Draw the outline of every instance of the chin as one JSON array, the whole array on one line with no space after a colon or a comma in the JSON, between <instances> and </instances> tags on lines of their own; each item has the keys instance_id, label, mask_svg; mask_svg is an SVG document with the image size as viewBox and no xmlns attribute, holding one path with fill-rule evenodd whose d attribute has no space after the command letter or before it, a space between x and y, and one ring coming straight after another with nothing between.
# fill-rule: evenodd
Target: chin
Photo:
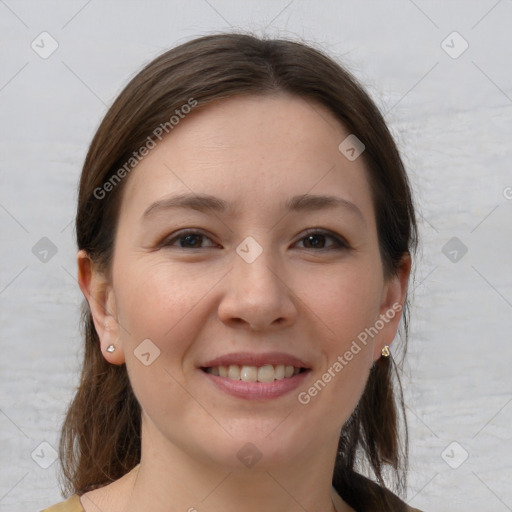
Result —
<instances>
[{"instance_id":1,"label":"chin","mask_svg":"<svg viewBox=\"0 0 512 512\"><path fill-rule=\"evenodd\" d=\"M297 456L298 447L307 446L312 439L298 438L291 436L287 428L280 429L276 428L283 419L280 418L269 427L267 422L263 425L255 426L253 421L250 425L241 421L236 427L228 430L232 436L224 435L218 436L214 440L210 434L206 439L210 440L204 449L208 456L214 463L236 471L247 469L267 470L283 464L290 465Z\"/></svg>"}]
</instances>

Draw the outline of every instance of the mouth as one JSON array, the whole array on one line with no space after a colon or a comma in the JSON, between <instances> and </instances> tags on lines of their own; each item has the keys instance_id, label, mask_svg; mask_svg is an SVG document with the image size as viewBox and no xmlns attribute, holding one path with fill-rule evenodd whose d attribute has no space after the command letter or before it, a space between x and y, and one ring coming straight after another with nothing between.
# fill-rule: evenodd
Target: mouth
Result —
<instances>
[{"instance_id":1,"label":"mouth","mask_svg":"<svg viewBox=\"0 0 512 512\"><path fill-rule=\"evenodd\" d=\"M219 390L232 396L249 400L266 400L279 397L288 393L302 385L312 369L307 363L291 355L277 352L264 354L244 353L228 354L203 363L198 368L201 372L213 386L213 389Z\"/></svg>"},{"instance_id":2,"label":"mouth","mask_svg":"<svg viewBox=\"0 0 512 512\"><path fill-rule=\"evenodd\" d=\"M279 380L289 379L301 373L308 371L309 369L303 367L299 367L291 365L278 364L274 365L270 364L265 364L261 366L232 364L230 365L223 365L208 367L201 367L201 370L212 375L230 379L235 381L267 383Z\"/></svg>"}]
</instances>

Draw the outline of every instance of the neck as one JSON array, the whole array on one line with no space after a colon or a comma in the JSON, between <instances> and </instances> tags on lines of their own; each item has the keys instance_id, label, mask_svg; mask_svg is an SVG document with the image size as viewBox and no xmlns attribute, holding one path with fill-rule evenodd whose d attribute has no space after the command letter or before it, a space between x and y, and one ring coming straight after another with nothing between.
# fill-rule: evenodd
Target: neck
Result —
<instances>
[{"instance_id":1,"label":"neck","mask_svg":"<svg viewBox=\"0 0 512 512\"><path fill-rule=\"evenodd\" d=\"M141 462L127 481L129 488L124 493L125 499L120 510L134 512L150 511L155 512L188 511L225 512L231 510L243 510L247 512L301 512L305 510L317 510L328 512L348 512L353 510L334 492L331 484L334 461L331 454L336 453L337 439L330 443L322 443L322 448L314 447L315 456L309 450L300 457L279 465L266 466L257 464L250 468L221 466L210 461L200 460L151 432L143 427Z\"/></svg>"}]
</instances>

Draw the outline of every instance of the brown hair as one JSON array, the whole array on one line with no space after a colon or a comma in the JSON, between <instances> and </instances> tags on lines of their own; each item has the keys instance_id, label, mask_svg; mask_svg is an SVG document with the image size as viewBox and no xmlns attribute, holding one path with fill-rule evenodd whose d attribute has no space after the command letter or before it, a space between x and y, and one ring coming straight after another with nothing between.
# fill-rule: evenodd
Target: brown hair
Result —
<instances>
[{"instance_id":1,"label":"brown hair","mask_svg":"<svg viewBox=\"0 0 512 512\"><path fill-rule=\"evenodd\" d=\"M80 179L76 224L77 246L88 253L97 267L109 276L124 179L111 188L104 199L98 199L97 191L113 178L139 148L179 109L193 99L200 108L212 102L237 95L271 94L283 91L327 107L338 120L365 144L363 156L367 168L376 214L380 252L386 278L395 274L402 256L416 249L417 229L409 182L396 146L379 110L353 76L322 52L299 42L260 39L251 35L230 33L200 37L167 51L152 61L129 82L110 108L98 129L89 148ZM123 476L140 461L141 410L130 385L125 365L117 366L107 363L99 350L99 340L88 304L84 301L81 317L85 328L85 351L80 383L63 424L60 447L64 492L81 494L109 483ZM399 412L405 413L401 387L393 388L399 378L393 358L380 358L372 368L364 393L342 432L333 477L333 485L342 498L353 507L372 507L379 510L401 510L391 492L386 489L384 470L391 467L396 492L404 491L407 462L407 429L403 413L405 443L400 433ZM365 463L373 474L375 483L359 474ZM403 315L404 336L407 340L407 300Z\"/></svg>"}]
</instances>

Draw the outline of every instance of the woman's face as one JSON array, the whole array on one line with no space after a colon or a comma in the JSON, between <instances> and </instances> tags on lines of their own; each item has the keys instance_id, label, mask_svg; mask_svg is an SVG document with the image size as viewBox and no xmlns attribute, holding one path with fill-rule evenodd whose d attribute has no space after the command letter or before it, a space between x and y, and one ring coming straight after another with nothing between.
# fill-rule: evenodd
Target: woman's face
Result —
<instances>
[{"instance_id":1,"label":"woman's face","mask_svg":"<svg viewBox=\"0 0 512 512\"><path fill-rule=\"evenodd\" d=\"M351 161L337 148L349 134L324 107L285 94L276 96L231 98L192 112L132 171L125 186L115 243L111 282L106 284L106 318L94 317L105 357L114 364L126 363L131 384L143 411L143 421L148 435L203 459L237 467L261 456L260 465L305 458L331 448L362 394L371 367L385 343L391 344L397 328L406 277L384 280L369 184L362 157ZM111 354L104 350L112 342L117 350Z\"/></svg>"}]
</instances>

